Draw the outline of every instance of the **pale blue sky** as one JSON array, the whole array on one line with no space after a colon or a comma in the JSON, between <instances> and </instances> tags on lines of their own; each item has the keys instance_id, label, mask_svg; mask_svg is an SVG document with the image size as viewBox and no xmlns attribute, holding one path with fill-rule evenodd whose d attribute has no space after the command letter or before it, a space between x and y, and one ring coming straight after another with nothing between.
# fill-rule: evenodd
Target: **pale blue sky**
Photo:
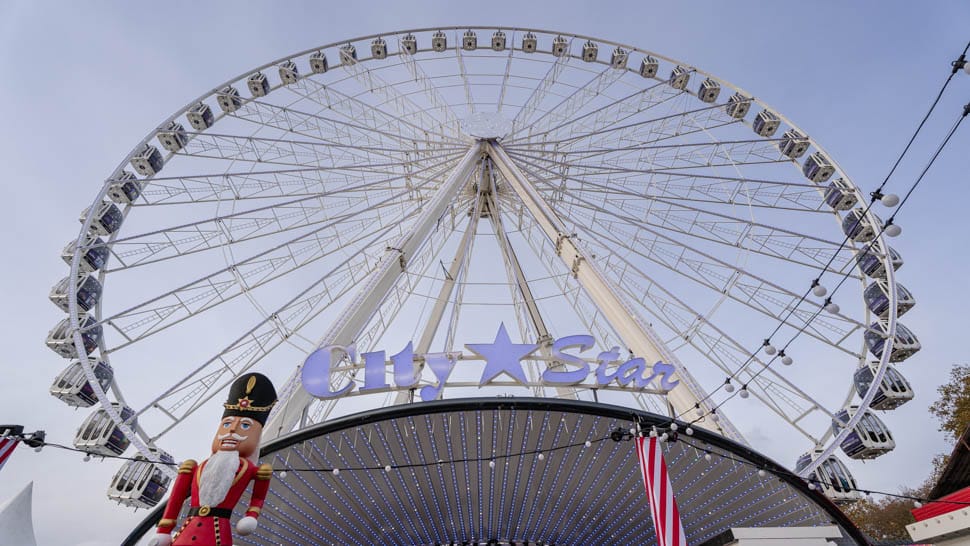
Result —
<instances>
[{"instance_id":1,"label":"pale blue sky","mask_svg":"<svg viewBox=\"0 0 970 546\"><path fill-rule=\"evenodd\" d=\"M72 411L46 394L50 381L65 363L42 345L45 334L61 315L47 300L48 289L67 271L58 252L78 231L77 213L91 201L100 184L130 148L169 114L214 85L264 62L327 42L378 32L438 25L514 25L588 34L653 50L707 70L751 92L779 110L819 141L864 191L877 186L947 75L948 65L969 40L970 3L962 2L624 2L413 2L293 2L47 3L6 1L0 5L0 105L7 130L0 132L0 175L8 218L7 266L3 270L7 318L4 322L0 420L48 430L49 440L69 444L85 413ZM897 437L898 449L872 464L853 466L857 478L871 488L895 489L900 483L916 484L926 475L931 455L949 449L926 410L953 363L966 361L964 346L968 289L967 167L970 160L970 130L964 126L897 220L905 231L895 245L907 261L899 276L920 302L904 321L919 335L925 349L900 367L917 389L917 399L887 418ZM103 494L116 464L82 463L79 456L50 449L39 455L21 448L0 474L0 501L34 479L35 521L40 544L116 544L143 515L110 505ZM961 72L888 189L902 194L970 97L970 77ZM755 445L770 441L771 430L748 430ZM200 445L208 443L209 429L200 432Z\"/></svg>"}]
</instances>

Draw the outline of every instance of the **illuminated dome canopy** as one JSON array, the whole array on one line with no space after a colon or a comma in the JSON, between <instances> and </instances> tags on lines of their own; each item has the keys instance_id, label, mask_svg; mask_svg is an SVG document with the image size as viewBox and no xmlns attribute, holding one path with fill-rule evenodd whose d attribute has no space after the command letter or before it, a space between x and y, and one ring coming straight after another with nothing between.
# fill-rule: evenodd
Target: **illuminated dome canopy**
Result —
<instances>
[{"instance_id":1,"label":"illuminated dome canopy","mask_svg":"<svg viewBox=\"0 0 970 546\"><path fill-rule=\"evenodd\" d=\"M277 470L255 535L234 539L241 545L317 544L352 545L378 544L427 545L479 543L569 545L604 544L655 544L655 535L632 441L610 439L614 430L669 425L669 418L627 408L580 401L521 398L480 398L430 402L373 410L340 418L282 437L266 446L262 458ZM839 526L845 544L866 543L862 535L824 495L810 489L785 469L748 448L698 428L663 448L689 543L698 545L733 527ZM123 544L136 544L161 516L157 508ZM238 505L234 520L242 516L246 499Z\"/></svg>"}]
</instances>

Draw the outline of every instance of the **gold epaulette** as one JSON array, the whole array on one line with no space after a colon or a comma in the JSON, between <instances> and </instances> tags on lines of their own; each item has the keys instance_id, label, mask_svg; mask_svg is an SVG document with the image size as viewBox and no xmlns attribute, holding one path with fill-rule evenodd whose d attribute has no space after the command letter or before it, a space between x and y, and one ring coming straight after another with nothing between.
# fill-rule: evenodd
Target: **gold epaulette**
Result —
<instances>
[{"instance_id":1,"label":"gold epaulette","mask_svg":"<svg viewBox=\"0 0 970 546\"><path fill-rule=\"evenodd\" d=\"M273 467L269 464L265 463L260 465L257 471L256 476L256 480L267 480L271 479L273 472Z\"/></svg>"},{"instance_id":2,"label":"gold epaulette","mask_svg":"<svg viewBox=\"0 0 970 546\"><path fill-rule=\"evenodd\" d=\"M179 474L189 474L193 472L197 466L196 460L188 459L181 464L178 471Z\"/></svg>"}]
</instances>

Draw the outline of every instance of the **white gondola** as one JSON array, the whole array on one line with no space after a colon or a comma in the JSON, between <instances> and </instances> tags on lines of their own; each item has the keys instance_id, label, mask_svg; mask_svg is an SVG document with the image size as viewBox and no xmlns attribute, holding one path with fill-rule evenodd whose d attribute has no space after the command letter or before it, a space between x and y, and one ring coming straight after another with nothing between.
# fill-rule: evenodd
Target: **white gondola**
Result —
<instances>
[{"instance_id":1,"label":"white gondola","mask_svg":"<svg viewBox=\"0 0 970 546\"><path fill-rule=\"evenodd\" d=\"M684 90L689 82L690 74L689 70L682 66L676 66L672 71L669 80L669 85L674 88L680 90Z\"/></svg>"},{"instance_id":2,"label":"white gondola","mask_svg":"<svg viewBox=\"0 0 970 546\"><path fill-rule=\"evenodd\" d=\"M842 224L842 229L846 236L856 242L868 242L873 240L881 228L882 222L871 210L867 215L864 210L860 208L852 209L843 219ZM874 222L870 220L870 216L874 218Z\"/></svg>"},{"instance_id":3,"label":"white gondola","mask_svg":"<svg viewBox=\"0 0 970 546\"><path fill-rule=\"evenodd\" d=\"M845 179L840 177L829 184L825 192L825 202L835 210L849 210L853 208L858 201L856 194L849 183Z\"/></svg>"},{"instance_id":4,"label":"white gondola","mask_svg":"<svg viewBox=\"0 0 970 546\"><path fill-rule=\"evenodd\" d=\"M612 68L617 69L626 69L629 53L620 47L617 47L613 52L611 58L610 64Z\"/></svg>"},{"instance_id":5,"label":"white gondola","mask_svg":"<svg viewBox=\"0 0 970 546\"><path fill-rule=\"evenodd\" d=\"M50 388L50 394L73 407L89 407L98 401L94 388L88 380L80 361L74 361L56 377ZM103 391L108 389L113 378L113 371L109 364L99 359L90 358L96 380Z\"/></svg>"},{"instance_id":6,"label":"white gondola","mask_svg":"<svg viewBox=\"0 0 970 546\"><path fill-rule=\"evenodd\" d=\"M863 273L871 278L886 278L886 271L882 260L884 254L878 242L873 242L856 255L857 264ZM900 254L891 247L887 247L889 251L890 262L894 271L898 270L904 263Z\"/></svg>"},{"instance_id":7,"label":"white gondola","mask_svg":"<svg viewBox=\"0 0 970 546\"><path fill-rule=\"evenodd\" d=\"M778 145L780 152L788 157L794 159L802 156L808 150L810 143L807 137L795 129L792 129L785 132Z\"/></svg>"},{"instance_id":8,"label":"white gondola","mask_svg":"<svg viewBox=\"0 0 970 546\"><path fill-rule=\"evenodd\" d=\"M494 51L503 51L506 47L506 36L504 32L500 30L498 30L493 33L491 40L491 46Z\"/></svg>"},{"instance_id":9,"label":"white gondola","mask_svg":"<svg viewBox=\"0 0 970 546\"><path fill-rule=\"evenodd\" d=\"M174 121L170 121L162 130L157 133L157 137L159 141L165 149L172 152L176 152L182 149L185 145L187 141L187 134L182 125Z\"/></svg>"},{"instance_id":10,"label":"white gondola","mask_svg":"<svg viewBox=\"0 0 970 546\"><path fill-rule=\"evenodd\" d=\"M318 74L325 73L328 69L328 63L326 55L321 51L316 51L309 56L309 64L312 72Z\"/></svg>"},{"instance_id":11,"label":"white gondola","mask_svg":"<svg viewBox=\"0 0 970 546\"><path fill-rule=\"evenodd\" d=\"M79 449L92 454L106 456L120 455L130 446L130 441L103 408L95 411L83 422L74 439L74 446ZM111 406L120 414L122 420L133 427L135 414L133 410L117 402L112 402Z\"/></svg>"},{"instance_id":12,"label":"white gondola","mask_svg":"<svg viewBox=\"0 0 970 546\"><path fill-rule=\"evenodd\" d=\"M897 321L892 349L889 358L890 362L897 363L906 360L921 349L921 345L915 334L902 324ZM886 340L888 336L886 323L878 321L871 325L865 333L865 342L871 354L877 358L881 358L884 350Z\"/></svg>"},{"instance_id":13,"label":"white gondola","mask_svg":"<svg viewBox=\"0 0 970 546\"><path fill-rule=\"evenodd\" d=\"M888 365L882 379L870 404L871 408L882 411L895 409L914 398L914 392L911 386L902 374L892 365ZM876 372L878 363L871 363L858 369L854 375L854 384L857 392L860 397L864 396L869 389Z\"/></svg>"},{"instance_id":14,"label":"white gondola","mask_svg":"<svg viewBox=\"0 0 970 546\"><path fill-rule=\"evenodd\" d=\"M736 93L730 97L727 104L725 105L725 109L729 116L736 119L743 119L749 111L752 99L739 93Z\"/></svg>"},{"instance_id":15,"label":"white gondola","mask_svg":"<svg viewBox=\"0 0 970 546\"><path fill-rule=\"evenodd\" d=\"M99 302L102 292L102 285L94 275L81 275L75 279L76 291L76 299L78 307L84 311L92 309ZM67 313L69 299L68 295L72 277L65 277L54 286L50 292L49 299L58 307Z\"/></svg>"},{"instance_id":16,"label":"white gondola","mask_svg":"<svg viewBox=\"0 0 970 546\"><path fill-rule=\"evenodd\" d=\"M865 410L865 413L853 429L842 442L840 446L844 453L848 456L855 459L872 459L882 455L894 449L895 443L891 433L884 423L869 410ZM858 406L850 406L841 410L833 416L832 427L833 431L836 435L843 429L845 423L860 410Z\"/></svg>"},{"instance_id":17,"label":"white gondola","mask_svg":"<svg viewBox=\"0 0 970 546\"><path fill-rule=\"evenodd\" d=\"M121 176L111 181L107 194L110 199L116 203L121 204L131 204L142 194L143 185L134 174L128 171L122 171Z\"/></svg>"},{"instance_id":18,"label":"white gondola","mask_svg":"<svg viewBox=\"0 0 970 546\"><path fill-rule=\"evenodd\" d=\"M278 73L283 84L284 85L290 85L299 81L299 74L297 66L295 62L291 60L286 60L278 66Z\"/></svg>"},{"instance_id":19,"label":"white gondola","mask_svg":"<svg viewBox=\"0 0 970 546\"><path fill-rule=\"evenodd\" d=\"M780 119L772 112L768 110L762 110L755 118L752 123L752 128L755 133L763 137L772 137L780 125Z\"/></svg>"},{"instance_id":20,"label":"white gondola","mask_svg":"<svg viewBox=\"0 0 970 546\"><path fill-rule=\"evenodd\" d=\"M387 57L388 53L386 40L380 37L374 39L371 43L371 53L374 59L384 59Z\"/></svg>"},{"instance_id":21,"label":"white gondola","mask_svg":"<svg viewBox=\"0 0 970 546\"><path fill-rule=\"evenodd\" d=\"M228 85L217 91L217 101L220 107L224 112L229 113L236 111L242 104L242 100L240 97L239 91L233 87Z\"/></svg>"},{"instance_id":22,"label":"white gondola","mask_svg":"<svg viewBox=\"0 0 970 546\"><path fill-rule=\"evenodd\" d=\"M655 77L659 70L659 61L653 57L648 55L642 60L639 71L641 76L645 78L651 78Z\"/></svg>"},{"instance_id":23,"label":"white gondola","mask_svg":"<svg viewBox=\"0 0 970 546\"><path fill-rule=\"evenodd\" d=\"M138 454L132 460L125 462L114 476L109 486L107 494L108 498L126 506L137 508L151 508L158 504L164 497L172 480L162 469L174 466L174 459L167 453L156 448L149 448L150 459Z\"/></svg>"},{"instance_id":24,"label":"white gondola","mask_svg":"<svg viewBox=\"0 0 970 546\"><path fill-rule=\"evenodd\" d=\"M79 358L75 345L69 317L65 317L48 333L46 344L56 353L65 358ZM97 324L94 318L82 313L78 315L82 341L86 352L89 356L97 349L103 333L101 325Z\"/></svg>"},{"instance_id":25,"label":"white gondola","mask_svg":"<svg viewBox=\"0 0 970 546\"><path fill-rule=\"evenodd\" d=\"M200 102L190 108L186 113L186 117L190 125L195 129L200 131L208 128L212 126L214 122L214 116L211 109L207 103Z\"/></svg>"},{"instance_id":26,"label":"white gondola","mask_svg":"<svg viewBox=\"0 0 970 546\"><path fill-rule=\"evenodd\" d=\"M701 84L698 89L698 98L703 102L708 103L712 103L716 101L719 95L721 88L717 82L707 77Z\"/></svg>"},{"instance_id":27,"label":"white gondola","mask_svg":"<svg viewBox=\"0 0 970 546\"><path fill-rule=\"evenodd\" d=\"M346 65L352 65L358 62L356 47L352 44L349 43L339 48L339 55L342 63Z\"/></svg>"},{"instance_id":28,"label":"white gondola","mask_svg":"<svg viewBox=\"0 0 970 546\"><path fill-rule=\"evenodd\" d=\"M566 38L561 35L559 35L553 39L552 48L552 54L557 57L563 57L568 55L568 42Z\"/></svg>"},{"instance_id":29,"label":"white gondola","mask_svg":"<svg viewBox=\"0 0 970 546\"><path fill-rule=\"evenodd\" d=\"M417 50L417 41L414 35L409 33L400 40L402 51L407 54L412 55L416 54Z\"/></svg>"},{"instance_id":30,"label":"white gondola","mask_svg":"<svg viewBox=\"0 0 970 546\"><path fill-rule=\"evenodd\" d=\"M802 170L805 177L815 183L822 183L828 180L835 172L835 168L825 155L820 152L815 152L808 157L804 163Z\"/></svg>"},{"instance_id":31,"label":"white gondola","mask_svg":"<svg viewBox=\"0 0 970 546\"><path fill-rule=\"evenodd\" d=\"M845 465L834 455L829 455L808 477L824 495L837 504L843 505L859 501L863 496L858 489L857 483ZM816 449L812 452L803 454L796 463L795 472L799 473L822 454L824 450Z\"/></svg>"},{"instance_id":32,"label":"white gondola","mask_svg":"<svg viewBox=\"0 0 970 546\"><path fill-rule=\"evenodd\" d=\"M864 298L869 309L875 314L883 319L887 319L890 313L889 282L883 279L877 279L868 286L864 292ZM896 285L896 311L897 317L900 317L910 310L915 304L915 300L911 292L902 285L898 283Z\"/></svg>"},{"instance_id":33,"label":"white gondola","mask_svg":"<svg viewBox=\"0 0 970 546\"><path fill-rule=\"evenodd\" d=\"M144 176L153 176L163 168L163 159L161 154L156 147L146 143L140 147L138 151L134 153L130 161L131 166L135 169L136 172Z\"/></svg>"},{"instance_id":34,"label":"white gondola","mask_svg":"<svg viewBox=\"0 0 970 546\"><path fill-rule=\"evenodd\" d=\"M534 53L537 49L537 38L533 32L527 32L522 39L522 43L521 47L524 52L529 53Z\"/></svg>"},{"instance_id":35,"label":"white gondola","mask_svg":"<svg viewBox=\"0 0 970 546\"><path fill-rule=\"evenodd\" d=\"M447 48L447 38L444 32L439 30L435 32L432 36L432 50L438 52L444 52Z\"/></svg>"},{"instance_id":36,"label":"white gondola","mask_svg":"<svg viewBox=\"0 0 970 546\"><path fill-rule=\"evenodd\" d=\"M477 36L475 32L469 29L464 32L462 39L462 49L468 51L472 51L477 49Z\"/></svg>"},{"instance_id":37,"label":"white gondola","mask_svg":"<svg viewBox=\"0 0 970 546\"><path fill-rule=\"evenodd\" d=\"M264 97L270 92L270 84L265 74L261 72L256 72L247 78L247 85L253 97Z\"/></svg>"},{"instance_id":38,"label":"white gondola","mask_svg":"<svg viewBox=\"0 0 970 546\"><path fill-rule=\"evenodd\" d=\"M90 225L91 231L99 235L106 236L110 235L120 229L124 216L120 209L113 203L105 201L91 207L84 209L79 216L79 222L83 224L87 219L88 215L94 211L94 217Z\"/></svg>"},{"instance_id":39,"label":"white gondola","mask_svg":"<svg viewBox=\"0 0 970 546\"><path fill-rule=\"evenodd\" d=\"M592 40L587 40L582 49L582 59L586 62L593 62L597 60L598 54L598 45L591 41Z\"/></svg>"},{"instance_id":40,"label":"white gondola","mask_svg":"<svg viewBox=\"0 0 970 546\"><path fill-rule=\"evenodd\" d=\"M79 271L86 273L90 273L99 270L106 264L110 254L109 250L102 239L91 233L86 233L81 242L81 248L85 249L79 261ZM72 263L73 257L77 250L78 240L72 240L62 251L61 258L69 265Z\"/></svg>"}]
</instances>

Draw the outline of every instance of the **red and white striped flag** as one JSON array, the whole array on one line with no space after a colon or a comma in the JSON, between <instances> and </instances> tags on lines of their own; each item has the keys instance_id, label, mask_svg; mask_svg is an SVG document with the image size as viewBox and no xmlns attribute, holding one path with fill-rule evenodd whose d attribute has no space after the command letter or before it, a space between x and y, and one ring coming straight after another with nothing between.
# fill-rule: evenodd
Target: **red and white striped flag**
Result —
<instances>
[{"instance_id":1,"label":"red and white striped flag","mask_svg":"<svg viewBox=\"0 0 970 546\"><path fill-rule=\"evenodd\" d=\"M0 469L2 469L7 460L19 442L20 438L15 438L3 436L0 436Z\"/></svg>"},{"instance_id":2,"label":"red and white striped flag","mask_svg":"<svg viewBox=\"0 0 970 546\"><path fill-rule=\"evenodd\" d=\"M646 438L637 436L636 445L642 476L652 515L657 536L657 546L688 546L683 527L658 438L654 437Z\"/></svg>"}]
</instances>

